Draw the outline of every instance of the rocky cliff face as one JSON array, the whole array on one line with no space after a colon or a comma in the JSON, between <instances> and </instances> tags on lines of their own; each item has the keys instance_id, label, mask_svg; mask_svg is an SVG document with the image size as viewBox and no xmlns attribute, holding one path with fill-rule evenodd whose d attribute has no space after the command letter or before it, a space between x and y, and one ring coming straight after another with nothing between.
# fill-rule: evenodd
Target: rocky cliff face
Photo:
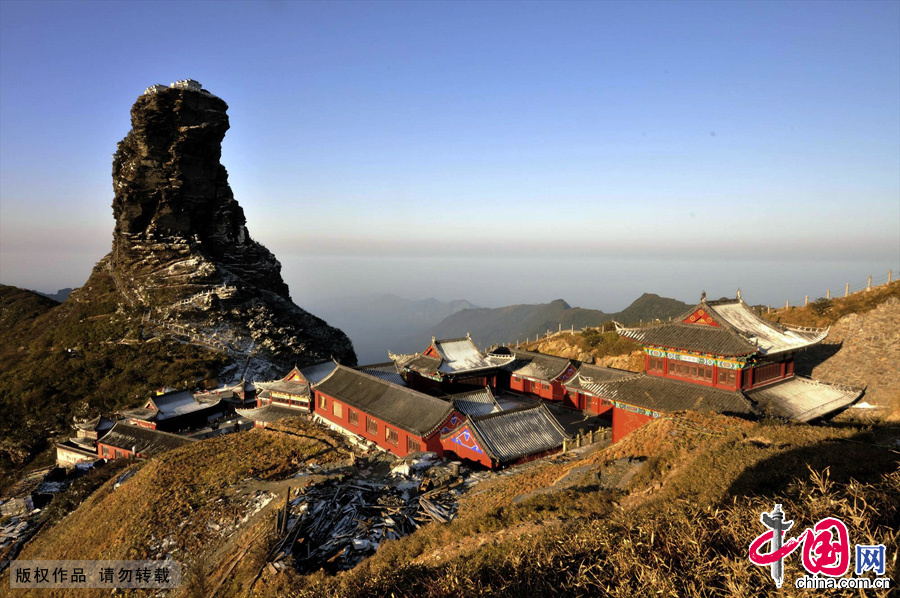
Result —
<instances>
[{"instance_id":1,"label":"rocky cliff face","mask_svg":"<svg viewBox=\"0 0 900 598\"><path fill-rule=\"evenodd\" d=\"M225 167L220 163L222 141L229 126L226 102L204 91L168 88L140 96L131 109L132 129L120 143L114 156L113 173L115 227L112 251L97 266L110 273L121 296L121 312L140 313L143 325L141 342L156 337L173 337L226 352L235 364L257 363L257 367L270 370L335 358L348 365L357 362L351 343L342 332L293 304L281 274L281 264L267 248L250 238L244 213L232 194Z\"/></svg>"},{"instance_id":2,"label":"rocky cliff face","mask_svg":"<svg viewBox=\"0 0 900 598\"><path fill-rule=\"evenodd\" d=\"M810 351L808 355L801 354L797 370L823 381L868 388L862 401L879 408L878 412L883 415L893 413L895 418L900 418L900 382L898 378L900 358L900 299L892 297L868 313L847 315L832 325L827 343L841 343L839 352L829 348L835 346L826 344L819 349Z\"/></svg>"}]
</instances>

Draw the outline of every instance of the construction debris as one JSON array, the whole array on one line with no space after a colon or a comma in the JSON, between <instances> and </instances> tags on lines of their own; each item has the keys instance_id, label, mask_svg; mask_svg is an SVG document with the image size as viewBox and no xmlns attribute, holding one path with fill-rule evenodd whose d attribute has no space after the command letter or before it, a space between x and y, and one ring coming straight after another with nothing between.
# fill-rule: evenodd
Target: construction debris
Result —
<instances>
[{"instance_id":1,"label":"construction debris","mask_svg":"<svg viewBox=\"0 0 900 598\"><path fill-rule=\"evenodd\" d=\"M358 477L332 478L300 490L276 519L276 529L288 530L276 544L269 560L278 571L284 568L283 561L291 560L299 573L308 573L323 569L331 573L352 568L367 556L373 554L384 540L395 540L411 533L423 525L434 522L447 523L456 515L458 492L450 486L459 485L459 478L449 479L449 468L431 466L426 474L414 475L415 471L427 468L414 466L408 469L401 468L388 478L369 480ZM418 489L427 481L436 488L423 493ZM444 483L435 486L437 479Z\"/></svg>"}]
</instances>

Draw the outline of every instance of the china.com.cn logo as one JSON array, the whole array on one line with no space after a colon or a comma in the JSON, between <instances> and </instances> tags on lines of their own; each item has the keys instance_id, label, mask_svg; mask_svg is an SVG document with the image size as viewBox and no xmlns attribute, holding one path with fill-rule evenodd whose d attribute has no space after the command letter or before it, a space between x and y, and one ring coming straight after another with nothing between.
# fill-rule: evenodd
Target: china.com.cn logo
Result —
<instances>
[{"instance_id":1,"label":"china.com.cn logo","mask_svg":"<svg viewBox=\"0 0 900 598\"><path fill-rule=\"evenodd\" d=\"M802 565L814 577L804 576L797 579L796 586L802 588L889 588L890 580L886 578L844 578L850 568L851 547L847 527L840 519L829 517L822 519L795 538L785 539L785 533L791 529L795 522L786 520L780 504L776 504L771 513L762 512L759 519L768 530L755 538L749 547L749 558L752 563L761 566L770 566L772 578L777 587L781 588L784 578L784 559L802 546ZM856 544L854 573L858 576L870 570L877 575L885 575L885 546ZM763 552L765 545L769 546L769 552Z\"/></svg>"}]
</instances>

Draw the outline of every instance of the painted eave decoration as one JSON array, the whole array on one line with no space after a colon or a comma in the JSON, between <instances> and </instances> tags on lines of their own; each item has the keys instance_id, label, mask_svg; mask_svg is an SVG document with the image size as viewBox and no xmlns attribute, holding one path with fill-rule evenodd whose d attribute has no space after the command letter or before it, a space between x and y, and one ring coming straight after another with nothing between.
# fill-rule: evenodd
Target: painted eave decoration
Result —
<instances>
[{"instance_id":1,"label":"painted eave decoration","mask_svg":"<svg viewBox=\"0 0 900 598\"><path fill-rule=\"evenodd\" d=\"M693 313L683 320L683 323L692 324L698 324L719 327L720 325L706 309L701 308L694 311Z\"/></svg>"},{"instance_id":2,"label":"painted eave decoration","mask_svg":"<svg viewBox=\"0 0 900 598\"><path fill-rule=\"evenodd\" d=\"M451 443L461 446L479 454L485 455L485 453L480 446L477 441L474 434L469 430L468 426L464 426L458 430L458 432L451 436Z\"/></svg>"}]
</instances>

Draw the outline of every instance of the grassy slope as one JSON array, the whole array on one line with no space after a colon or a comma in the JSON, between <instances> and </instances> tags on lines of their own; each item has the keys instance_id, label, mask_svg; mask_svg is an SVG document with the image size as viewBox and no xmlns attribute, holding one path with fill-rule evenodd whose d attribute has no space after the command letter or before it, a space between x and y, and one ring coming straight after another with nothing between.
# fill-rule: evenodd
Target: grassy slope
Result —
<instances>
[{"instance_id":1,"label":"grassy slope","mask_svg":"<svg viewBox=\"0 0 900 598\"><path fill-rule=\"evenodd\" d=\"M621 337L615 332L602 332L592 329L587 331L571 334L565 333L522 345L523 349L600 365L639 372L644 370L644 355L637 344L627 338Z\"/></svg>"},{"instance_id":2,"label":"grassy slope","mask_svg":"<svg viewBox=\"0 0 900 598\"><path fill-rule=\"evenodd\" d=\"M251 524L235 533L234 550L225 550L224 541L206 523L238 520L242 514L238 491L250 476L277 480L311 457L323 463L340 459L333 437L299 421L292 433L259 430L201 442L137 465L138 473L115 491L108 481L72 514L42 531L19 558L138 558L153 556L162 539L170 538L173 553L190 572L202 554L211 559L203 570L227 581L219 596L465 596L582 595L763 596L773 593L768 571L746 560L747 545L763 530L758 516L779 501L800 530L827 516L840 517L849 525L852 543L886 544L891 576L896 580L900 522L900 456L893 448L900 439L898 427L816 427L768 422L753 423L717 415L688 414L654 421L615 445L585 456L538 461L477 485L463 497L459 517L447 525L431 524L402 540L384 543L381 550L354 570L335 575L266 574L250 589L268 547L270 518ZM624 456L645 461L624 493L599 488L597 480ZM799 556L792 556L785 567L788 582L799 576ZM546 493L567 474L573 474L574 484ZM786 586L783 595L807 595ZM198 588L188 583L184 595ZM231 562L237 568L224 574Z\"/></svg>"},{"instance_id":3,"label":"grassy slope","mask_svg":"<svg viewBox=\"0 0 900 598\"><path fill-rule=\"evenodd\" d=\"M868 292L859 292L852 295L831 300L820 299L806 307L791 309L768 314L769 319L789 325L831 327L831 332L825 343L800 354L798 358L798 373L826 381L867 387L864 402L876 405L893 420L900 421L900 383L896 364L900 354L898 350L898 327L896 300L900 299L900 280L891 284L877 287ZM831 343L841 342L839 352ZM850 416L849 412L840 417ZM852 416L862 416L858 412Z\"/></svg>"},{"instance_id":4,"label":"grassy slope","mask_svg":"<svg viewBox=\"0 0 900 598\"><path fill-rule=\"evenodd\" d=\"M826 516L837 516L850 526L851 543L886 544L893 576L897 580L897 531L900 527L900 475L897 452L885 448L900 437L898 429L831 428L745 422L721 416L694 416L659 420L584 461L565 464L546 463L521 476L504 478L479 495L480 486L467 498L459 518L447 526L431 525L400 541L390 543L354 570L333 577L284 575L264 579L259 591L266 596L460 596L585 595L760 596L772 594L774 587L766 569L752 565L746 557L749 544L763 530L758 516L779 501L800 530ZM620 497L597 487L594 472L605 470L607 462L625 457L647 457L646 465L632 481L629 495ZM513 504L510 498L548 484L576 466L588 464L595 466L576 487ZM801 575L797 554L786 565L787 581ZM782 595L807 595L786 585Z\"/></svg>"},{"instance_id":5,"label":"grassy slope","mask_svg":"<svg viewBox=\"0 0 900 598\"><path fill-rule=\"evenodd\" d=\"M7 333L22 322L31 321L59 304L58 302L34 292L7 285L0 285L0 332Z\"/></svg>"},{"instance_id":6,"label":"grassy slope","mask_svg":"<svg viewBox=\"0 0 900 598\"><path fill-rule=\"evenodd\" d=\"M803 307L793 307L787 310L780 310L766 315L770 320L788 325L819 327L825 327L833 324L843 317L852 314L863 314L870 311L891 297L900 298L900 281L896 281L888 285L882 285L867 292L858 292L846 297L840 297L828 300L820 298Z\"/></svg>"},{"instance_id":7,"label":"grassy slope","mask_svg":"<svg viewBox=\"0 0 900 598\"><path fill-rule=\"evenodd\" d=\"M139 327L128 323L116 313L119 297L106 271L95 270L90 286L79 289L63 304L54 306L36 302L32 293L11 287L0 287L1 324L8 325L7 313L18 314L16 322L0 334L0 395L3 399L4 416L0 421L0 489L9 484L24 466L51 463L54 457L49 439L57 435L68 435L73 417L89 417L133 404L145 397L150 389L168 384L190 386L199 377L209 377L220 365L220 359L213 354L197 347L171 342L125 344L118 341L136 340L140 335ZM66 351L71 348L78 350L74 356Z\"/></svg>"},{"instance_id":8,"label":"grassy slope","mask_svg":"<svg viewBox=\"0 0 900 598\"><path fill-rule=\"evenodd\" d=\"M20 555L19 559L134 559L155 558L163 541L169 540L167 551L182 563L196 563L201 556L208 557L223 546L226 538L206 524L238 521L247 511L238 495L241 484L265 484L254 480L278 480L294 472L300 464L314 458L320 463L334 462L347 455L336 448L340 441L333 436L303 422L295 422L297 427L288 432L258 429L202 441L135 464L136 474L114 490L114 478L98 489L76 510L55 524L44 528ZM254 575L259 570L265 550L254 551L255 564L246 563L245 577ZM44 590L34 594L41 596L65 595L65 591L51 592ZM266 519L259 524L266 529L272 524ZM100 595L99 590L82 595ZM210 562L210 569L221 563ZM0 584L9 584L4 577Z\"/></svg>"}]
</instances>

